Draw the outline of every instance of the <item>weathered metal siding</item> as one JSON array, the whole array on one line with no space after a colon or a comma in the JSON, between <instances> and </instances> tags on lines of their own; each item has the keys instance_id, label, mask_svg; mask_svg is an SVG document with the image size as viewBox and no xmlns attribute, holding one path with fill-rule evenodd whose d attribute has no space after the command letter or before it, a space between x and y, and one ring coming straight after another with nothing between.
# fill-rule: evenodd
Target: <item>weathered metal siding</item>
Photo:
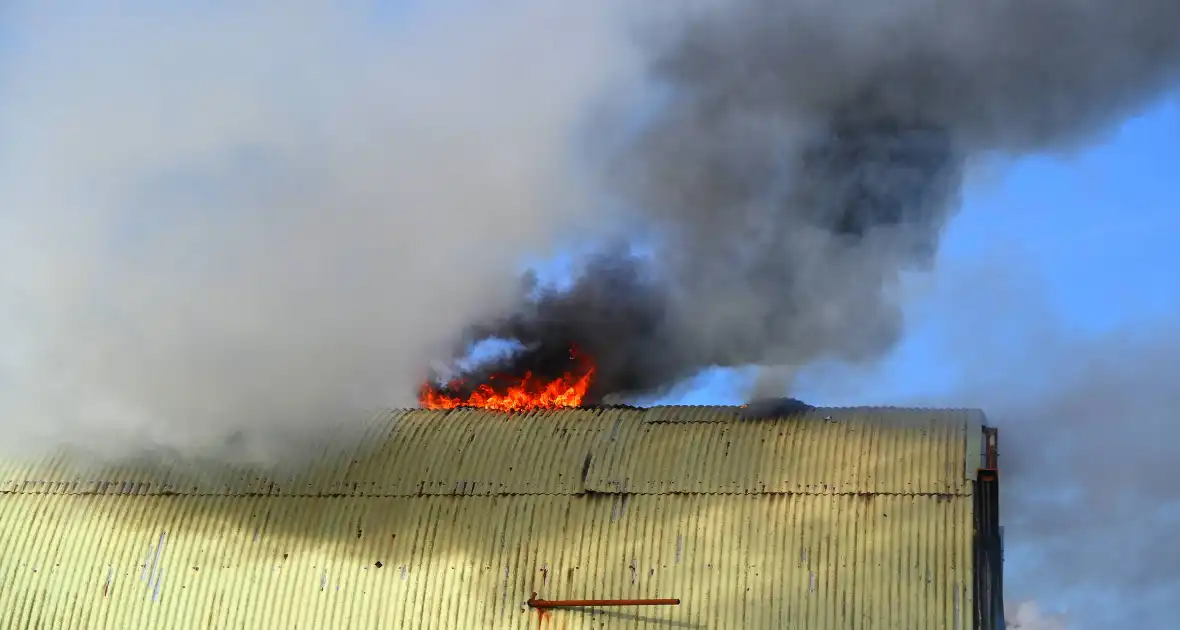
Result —
<instances>
[{"instance_id":1,"label":"weathered metal siding","mask_svg":"<svg viewBox=\"0 0 1180 630\"><path fill-rule=\"evenodd\" d=\"M474 412L393 414L376 425L390 437L366 454L343 451L303 477L276 481L243 473L198 476L149 469L82 473L58 462L35 468L0 471L0 623L2 628L389 628L424 629L662 627L755 629L760 628L970 628L972 564L972 497L963 477L965 441L959 416L907 410L905 427L883 428L872 410L833 410L808 419L740 422L732 409L585 410L511 418ZM543 616L522 606L533 590L544 599L680 597L681 607L617 609L600 613L556 609ZM618 482L629 494L585 492Z\"/></svg>"},{"instance_id":2,"label":"weathered metal siding","mask_svg":"<svg viewBox=\"0 0 1180 630\"><path fill-rule=\"evenodd\" d=\"M806 415L776 420L741 420L733 407L664 407L649 409L583 409L512 416L471 410L392 412L375 420L361 446L327 452L312 469L291 477L277 478L249 470L186 471L174 468L125 467L102 470L81 470L62 462L24 466L0 464L0 492L52 492L116 494L224 494L386 496L532 494L576 493L587 489L638 493L687 492L730 493L789 492L968 493L965 428L973 417L971 411L890 409L821 409Z\"/></svg>"},{"instance_id":3,"label":"weathered metal siding","mask_svg":"<svg viewBox=\"0 0 1180 630\"><path fill-rule=\"evenodd\" d=\"M621 422L596 451L586 484L590 489L606 492L651 493L682 492L725 493L904 493L969 494L971 485L964 475L965 422L909 411L906 423L889 424L889 415L872 409L852 412L821 411L795 419L755 421L720 419L714 411L711 422L650 417L644 422Z\"/></svg>"},{"instance_id":4,"label":"weathered metal siding","mask_svg":"<svg viewBox=\"0 0 1180 630\"><path fill-rule=\"evenodd\" d=\"M560 610L547 613L552 628L669 627L730 629L787 628L970 629L971 499L894 495L622 495L383 498L237 497L146 497L20 495L6 497L0 516L0 625L7 628L382 628L429 629L538 628L540 615L521 606L534 590L542 598L680 597L680 607L616 609L607 614Z\"/></svg>"}]
</instances>

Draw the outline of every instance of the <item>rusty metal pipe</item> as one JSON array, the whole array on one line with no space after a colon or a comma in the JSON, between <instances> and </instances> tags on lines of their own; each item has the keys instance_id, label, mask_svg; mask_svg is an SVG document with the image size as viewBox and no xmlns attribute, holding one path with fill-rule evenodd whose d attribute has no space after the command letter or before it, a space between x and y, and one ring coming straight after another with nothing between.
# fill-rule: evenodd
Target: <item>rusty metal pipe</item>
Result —
<instances>
[{"instance_id":1,"label":"rusty metal pipe","mask_svg":"<svg viewBox=\"0 0 1180 630\"><path fill-rule=\"evenodd\" d=\"M991 427L985 427L984 430L985 443L984 468L991 470L998 470L998 429Z\"/></svg>"},{"instance_id":2,"label":"rusty metal pipe","mask_svg":"<svg viewBox=\"0 0 1180 630\"><path fill-rule=\"evenodd\" d=\"M537 599L535 591L526 604L531 608L550 608L583 607L626 606L644 606L679 605L681 600L668 598L662 599L612 599L590 600L543 600Z\"/></svg>"}]
</instances>

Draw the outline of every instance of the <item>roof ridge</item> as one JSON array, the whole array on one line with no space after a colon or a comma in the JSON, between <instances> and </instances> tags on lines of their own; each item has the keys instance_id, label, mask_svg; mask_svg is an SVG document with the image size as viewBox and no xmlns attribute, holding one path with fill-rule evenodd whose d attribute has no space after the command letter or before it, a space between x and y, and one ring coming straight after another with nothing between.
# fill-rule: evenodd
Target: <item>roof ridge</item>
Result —
<instances>
[{"instance_id":1,"label":"roof ridge","mask_svg":"<svg viewBox=\"0 0 1180 630\"><path fill-rule=\"evenodd\" d=\"M866 491L862 489L840 490L721 490L609 491L585 489L580 491L496 492L452 493L375 492L371 493L321 492L288 493L280 492L236 492L214 491L190 492L164 490L139 492L97 491L42 491L10 490L0 491L0 496L58 496L89 497L102 496L138 498L175 497L275 498L280 499L307 498L348 498L355 499L414 498L420 499L431 498L489 498L511 496L659 496L683 495L702 496L722 495L733 496L908 496L941 498L959 496L973 496L969 489L941 491L923 490L889 491Z\"/></svg>"},{"instance_id":2,"label":"roof ridge","mask_svg":"<svg viewBox=\"0 0 1180 630\"><path fill-rule=\"evenodd\" d=\"M649 406L618 404L606 404L546 409L535 409L523 410L519 413L556 413L569 411L622 410L632 410L643 411L665 409L707 409L716 410L731 409L736 411L744 408L745 404L739 405L670 404ZM928 412L983 412L981 407L921 406L893 405L857 405L827 406L817 405L811 407L810 412L847 410L851 411L866 410L917 411ZM431 409L416 407L392 407L384 409L382 413L399 412L428 411L445 412L463 410L497 413L497 411L474 406L447 409Z\"/></svg>"}]
</instances>

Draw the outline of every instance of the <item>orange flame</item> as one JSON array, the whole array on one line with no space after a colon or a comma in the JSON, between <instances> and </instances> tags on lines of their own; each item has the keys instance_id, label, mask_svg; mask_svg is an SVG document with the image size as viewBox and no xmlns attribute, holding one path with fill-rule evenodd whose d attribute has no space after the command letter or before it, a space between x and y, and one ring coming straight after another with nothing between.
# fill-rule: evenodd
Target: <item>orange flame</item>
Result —
<instances>
[{"instance_id":1,"label":"orange flame","mask_svg":"<svg viewBox=\"0 0 1180 630\"><path fill-rule=\"evenodd\" d=\"M494 388L489 384L483 384L465 398L447 396L429 383L422 385L419 394L419 405L426 409L451 409L459 407L474 407L499 411L522 411L538 409L550 409L581 406L596 369L589 361L579 361L578 367L556 379L548 382L535 378L530 371L522 377L492 377L493 380L507 380L510 384Z\"/></svg>"}]
</instances>

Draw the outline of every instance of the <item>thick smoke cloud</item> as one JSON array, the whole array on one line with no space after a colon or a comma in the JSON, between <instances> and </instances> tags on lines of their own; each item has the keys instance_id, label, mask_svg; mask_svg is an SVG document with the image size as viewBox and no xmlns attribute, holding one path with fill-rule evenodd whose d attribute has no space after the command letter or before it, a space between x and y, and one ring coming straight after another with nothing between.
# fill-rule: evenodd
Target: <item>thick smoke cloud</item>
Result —
<instances>
[{"instance_id":1,"label":"thick smoke cloud","mask_svg":"<svg viewBox=\"0 0 1180 630\"><path fill-rule=\"evenodd\" d=\"M767 365L797 367L818 360L866 361L880 356L895 344L904 328L895 288L900 271L929 266L943 227L956 209L964 165L975 156L1072 149L1087 144L1176 82L1180 68L1180 4L1170 0L1106 0L845 2L744 0L701 4L644 32L650 82L660 101L643 130L610 161L607 180L654 243L654 256L638 259L607 255L591 264L569 293L547 293L538 305L526 305L503 333L531 340L525 351L495 367L515 373L568 370L567 344L580 343L603 364L596 376L598 393L652 394L708 366Z\"/></svg>"},{"instance_id":2,"label":"thick smoke cloud","mask_svg":"<svg viewBox=\"0 0 1180 630\"><path fill-rule=\"evenodd\" d=\"M457 330L513 305L522 257L545 255L587 215L589 191L578 177L571 136L599 95L626 81L633 66L611 2L563 4L522 0L488 6L440 3L389 18L372 3L258 0L232 3L5 2L0 71L0 319L7 340L0 361L0 430L4 450L32 456L65 443L117 456L159 446L190 455L269 460L380 407L414 405L417 386L432 357L447 356Z\"/></svg>"}]
</instances>

